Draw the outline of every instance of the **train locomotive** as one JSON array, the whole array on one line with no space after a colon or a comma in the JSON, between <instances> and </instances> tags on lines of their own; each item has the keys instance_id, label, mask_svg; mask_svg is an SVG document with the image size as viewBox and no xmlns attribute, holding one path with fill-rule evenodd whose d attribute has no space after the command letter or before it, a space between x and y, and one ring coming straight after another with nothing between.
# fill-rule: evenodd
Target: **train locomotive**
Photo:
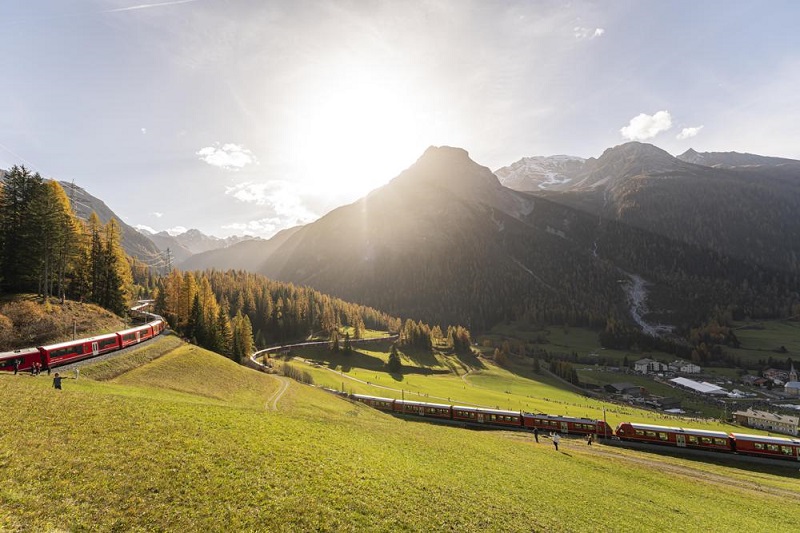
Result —
<instances>
[{"instance_id":1,"label":"train locomotive","mask_svg":"<svg viewBox=\"0 0 800 533\"><path fill-rule=\"evenodd\" d=\"M679 449L695 449L723 453L793 461L800 461L800 439L708 430L623 422L614 431L605 421L581 418L515 411L401 400L350 393L349 398L386 412L459 422L469 426L526 430L538 429L546 433L554 432L570 435L591 435L597 438L614 438L622 441L652 444Z\"/></svg>"}]
</instances>

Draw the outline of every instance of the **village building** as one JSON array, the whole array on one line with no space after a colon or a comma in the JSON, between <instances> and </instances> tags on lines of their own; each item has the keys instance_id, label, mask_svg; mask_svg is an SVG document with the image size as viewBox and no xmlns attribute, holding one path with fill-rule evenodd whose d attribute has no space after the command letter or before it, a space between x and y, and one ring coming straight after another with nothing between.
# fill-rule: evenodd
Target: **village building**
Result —
<instances>
[{"instance_id":1,"label":"village building","mask_svg":"<svg viewBox=\"0 0 800 533\"><path fill-rule=\"evenodd\" d=\"M786 383L784 388L784 392L788 395L794 397L800 397L800 381L791 381Z\"/></svg>"},{"instance_id":2,"label":"village building","mask_svg":"<svg viewBox=\"0 0 800 533\"><path fill-rule=\"evenodd\" d=\"M650 373L666 372L669 371L669 366L661 362L646 358L638 360L634 364L634 370L639 373L645 374Z\"/></svg>"},{"instance_id":3,"label":"village building","mask_svg":"<svg viewBox=\"0 0 800 533\"><path fill-rule=\"evenodd\" d=\"M701 367L693 363L682 360L676 360L669 364L669 371L676 373L701 373Z\"/></svg>"},{"instance_id":4,"label":"village building","mask_svg":"<svg viewBox=\"0 0 800 533\"><path fill-rule=\"evenodd\" d=\"M783 383L789 381L789 372L780 369L770 368L763 371L762 376L775 382L781 381L779 382Z\"/></svg>"},{"instance_id":5,"label":"village building","mask_svg":"<svg viewBox=\"0 0 800 533\"><path fill-rule=\"evenodd\" d=\"M800 417L794 416L776 414L768 412L749 409L745 411L738 411L733 414L735 421L740 424L752 428L765 430L788 435L797 436L800 423Z\"/></svg>"},{"instance_id":6,"label":"village building","mask_svg":"<svg viewBox=\"0 0 800 533\"><path fill-rule=\"evenodd\" d=\"M680 377L668 380L674 384L702 394L715 395L727 395L728 391L717 385L706 382L700 382L686 378Z\"/></svg>"}]
</instances>

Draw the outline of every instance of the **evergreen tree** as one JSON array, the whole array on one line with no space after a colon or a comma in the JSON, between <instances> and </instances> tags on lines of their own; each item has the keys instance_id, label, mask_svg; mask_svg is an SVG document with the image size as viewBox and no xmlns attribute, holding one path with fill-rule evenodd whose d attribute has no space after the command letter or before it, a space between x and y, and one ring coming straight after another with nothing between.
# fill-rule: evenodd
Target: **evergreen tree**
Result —
<instances>
[{"instance_id":1,"label":"evergreen tree","mask_svg":"<svg viewBox=\"0 0 800 533\"><path fill-rule=\"evenodd\" d=\"M390 373L396 374L402 372L402 362L398 352L396 344L392 344L389 358L387 364L387 368Z\"/></svg>"},{"instance_id":2,"label":"evergreen tree","mask_svg":"<svg viewBox=\"0 0 800 533\"><path fill-rule=\"evenodd\" d=\"M39 274L42 263L41 248L42 242L38 234L42 220L36 216L35 208L44 192L44 181L38 173L33 174L23 166L13 166L3 177L0 192L0 248L2 259L0 263L2 281L5 289L10 292L30 292L38 290Z\"/></svg>"},{"instance_id":3,"label":"evergreen tree","mask_svg":"<svg viewBox=\"0 0 800 533\"><path fill-rule=\"evenodd\" d=\"M349 332L345 332L344 347L344 352L349 355L352 351L352 346Z\"/></svg>"}]
</instances>

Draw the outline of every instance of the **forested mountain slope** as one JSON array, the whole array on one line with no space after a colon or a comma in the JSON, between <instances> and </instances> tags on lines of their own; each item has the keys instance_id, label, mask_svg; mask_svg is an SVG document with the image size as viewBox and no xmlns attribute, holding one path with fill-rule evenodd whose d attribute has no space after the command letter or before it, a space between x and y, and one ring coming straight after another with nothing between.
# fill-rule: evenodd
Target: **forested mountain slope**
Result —
<instances>
[{"instance_id":1,"label":"forested mountain slope","mask_svg":"<svg viewBox=\"0 0 800 533\"><path fill-rule=\"evenodd\" d=\"M626 317L629 306L623 284L635 273L650 283L649 309L659 319L682 325L703 319L716 306L731 306L748 315L781 315L797 301L789 289L794 278L777 269L736 258L704 243L654 229L632 215L638 213L653 220L674 216L654 208L651 214L636 207L650 198L629 202L640 189L642 172L668 171L675 162L701 177L715 170L678 161L667 153L636 143L623 146L622 155L587 161L571 192L534 195L507 189L488 169L473 162L465 151L453 147L430 148L415 164L383 187L268 245L249 244L247 263L272 278L310 286L345 299L361 302L399 316L410 316L437 323L460 322L478 330L505 319L522 317L536 322L604 325L607 316ZM222 251L217 260L243 250L239 244ZM642 145L649 158L637 153ZM223 266L212 262L196 267Z\"/></svg>"}]
</instances>

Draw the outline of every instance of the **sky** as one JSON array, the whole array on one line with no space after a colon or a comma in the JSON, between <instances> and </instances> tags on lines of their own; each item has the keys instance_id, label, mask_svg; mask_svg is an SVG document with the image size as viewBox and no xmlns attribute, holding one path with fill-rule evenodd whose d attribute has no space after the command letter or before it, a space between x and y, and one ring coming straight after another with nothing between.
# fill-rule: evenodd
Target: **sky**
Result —
<instances>
[{"instance_id":1,"label":"sky","mask_svg":"<svg viewBox=\"0 0 800 533\"><path fill-rule=\"evenodd\" d=\"M567 155L597 158L605 149L632 140L655 144L676 156L691 147L698 151L736 151L800 159L800 1L672 1L316 0L28 0L0 2L0 169L23 164L46 177L75 183L102 200L130 226L177 233L192 228L220 237L248 234L267 238L282 229L309 222L380 187L414 163L430 145L465 148L475 162L495 170L528 156Z\"/></svg>"}]
</instances>

